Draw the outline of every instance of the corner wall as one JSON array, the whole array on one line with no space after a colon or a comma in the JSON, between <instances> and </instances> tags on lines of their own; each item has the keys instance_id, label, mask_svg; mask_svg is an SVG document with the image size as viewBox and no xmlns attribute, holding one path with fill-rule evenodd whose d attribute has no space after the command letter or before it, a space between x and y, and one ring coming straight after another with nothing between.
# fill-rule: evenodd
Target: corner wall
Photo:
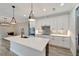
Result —
<instances>
[{"instance_id":1,"label":"corner wall","mask_svg":"<svg viewBox=\"0 0 79 59\"><path fill-rule=\"evenodd\" d=\"M75 5L75 7L71 10L70 15L70 25L71 37L71 51L74 57L75 55L76 57L76 47L77 49L76 44L76 40L77 36L76 31L76 10L75 12L76 9L79 5Z\"/></svg>"}]
</instances>

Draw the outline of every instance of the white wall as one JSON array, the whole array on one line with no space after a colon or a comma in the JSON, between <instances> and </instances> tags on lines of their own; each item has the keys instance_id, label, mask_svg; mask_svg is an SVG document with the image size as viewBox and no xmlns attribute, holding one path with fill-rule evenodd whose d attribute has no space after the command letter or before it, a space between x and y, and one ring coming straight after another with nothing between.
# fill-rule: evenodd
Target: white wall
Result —
<instances>
[{"instance_id":1,"label":"white wall","mask_svg":"<svg viewBox=\"0 0 79 59\"><path fill-rule=\"evenodd\" d=\"M70 25L71 37L71 51L74 56L76 55L76 47L77 49L76 45L77 41L76 43L77 33L78 32L77 29L79 28L76 28L76 9L79 5L75 5L77 6L73 6L75 7L71 10L70 15Z\"/></svg>"},{"instance_id":2,"label":"white wall","mask_svg":"<svg viewBox=\"0 0 79 59\"><path fill-rule=\"evenodd\" d=\"M70 25L71 37L71 52L74 54L72 55L76 55L76 44L75 46L76 41L75 38L76 40L75 35L75 21L73 13L73 10L71 13L70 19L71 19L70 23L71 21Z\"/></svg>"}]
</instances>

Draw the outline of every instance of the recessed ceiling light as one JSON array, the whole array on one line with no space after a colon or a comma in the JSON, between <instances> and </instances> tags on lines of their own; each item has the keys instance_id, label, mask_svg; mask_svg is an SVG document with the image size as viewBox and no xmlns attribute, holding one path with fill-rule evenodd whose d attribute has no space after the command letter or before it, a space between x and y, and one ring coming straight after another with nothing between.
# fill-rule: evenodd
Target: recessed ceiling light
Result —
<instances>
[{"instance_id":1,"label":"recessed ceiling light","mask_svg":"<svg viewBox=\"0 0 79 59\"><path fill-rule=\"evenodd\" d=\"M61 3L60 6L64 6L64 3Z\"/></svg>"},{"instance_id":2,"label":"recessed ceiling light","mask_svg":"<svg viewBox=\"0 0 79 59\"><path fill-rule=\"evenodd\" d=\"M45 12L46 10L44 7L43 11Z\"/></svg>"},{"instance_id":3,"label":"recessed ceiling light","mask_svg":"<svg viewBox=\"0 0 79 59\"><path fill-rule=\"evenodd\" d=\"M23 16L26 17L26 15Z\"/></svg>"}]
</instances>

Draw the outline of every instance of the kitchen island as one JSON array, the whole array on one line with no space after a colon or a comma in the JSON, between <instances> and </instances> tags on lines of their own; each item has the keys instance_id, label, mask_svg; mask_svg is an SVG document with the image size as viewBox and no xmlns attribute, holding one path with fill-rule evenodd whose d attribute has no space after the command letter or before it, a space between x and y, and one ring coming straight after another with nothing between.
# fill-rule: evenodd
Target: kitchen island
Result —
<instances>
[{"instance_id":1,"label":"kitchen island","mask_svg":"<svg viewBox=\"0 0 79 59\"><path fill-rule=\"evenodd\" d=\"M10 50L17 54L17 55L22 56L45 56L46 55L47 57L48 53L48 46L49 48L48 44L50 39L46 38L36 37L31 36L27 38L22 38L19 36L10 36L12 37L7 37L3 39L10 41Z\"/></svg>"}]
</instances>

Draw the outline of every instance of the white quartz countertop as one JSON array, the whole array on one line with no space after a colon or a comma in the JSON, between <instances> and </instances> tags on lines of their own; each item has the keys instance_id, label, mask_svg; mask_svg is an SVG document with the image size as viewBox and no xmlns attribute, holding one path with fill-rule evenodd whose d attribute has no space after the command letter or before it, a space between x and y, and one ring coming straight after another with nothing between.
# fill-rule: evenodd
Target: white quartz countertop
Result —
<instances>
[{"instance_id":1,"label":"white quartz countertop","mask_svg":"<svg viewBox=\"0 0 79 59\"><path fill-rule=\"evenodd\" d=\"M66 37L70 37L70 35L66 35L58 34L52 34L49 36L55 36Z\"/></svg>"},{"instance_id":2,"label":"white quartz countertop","mask_svg":"<svg viewBox=\"0 0 79 59\"><path fill-rule=\"evenodd\" d=\"M7 37L3 39L7 40L18 43L19 44L23 45L27 47L32 48L39 51L43 51L43 50L46 46L46 45L49 41L51 39L46 38L48 39L39 37L34 37L30 36L29 38L22 38L19 36L10 36L12 37Z\"/></svg>"}]
</instances>

